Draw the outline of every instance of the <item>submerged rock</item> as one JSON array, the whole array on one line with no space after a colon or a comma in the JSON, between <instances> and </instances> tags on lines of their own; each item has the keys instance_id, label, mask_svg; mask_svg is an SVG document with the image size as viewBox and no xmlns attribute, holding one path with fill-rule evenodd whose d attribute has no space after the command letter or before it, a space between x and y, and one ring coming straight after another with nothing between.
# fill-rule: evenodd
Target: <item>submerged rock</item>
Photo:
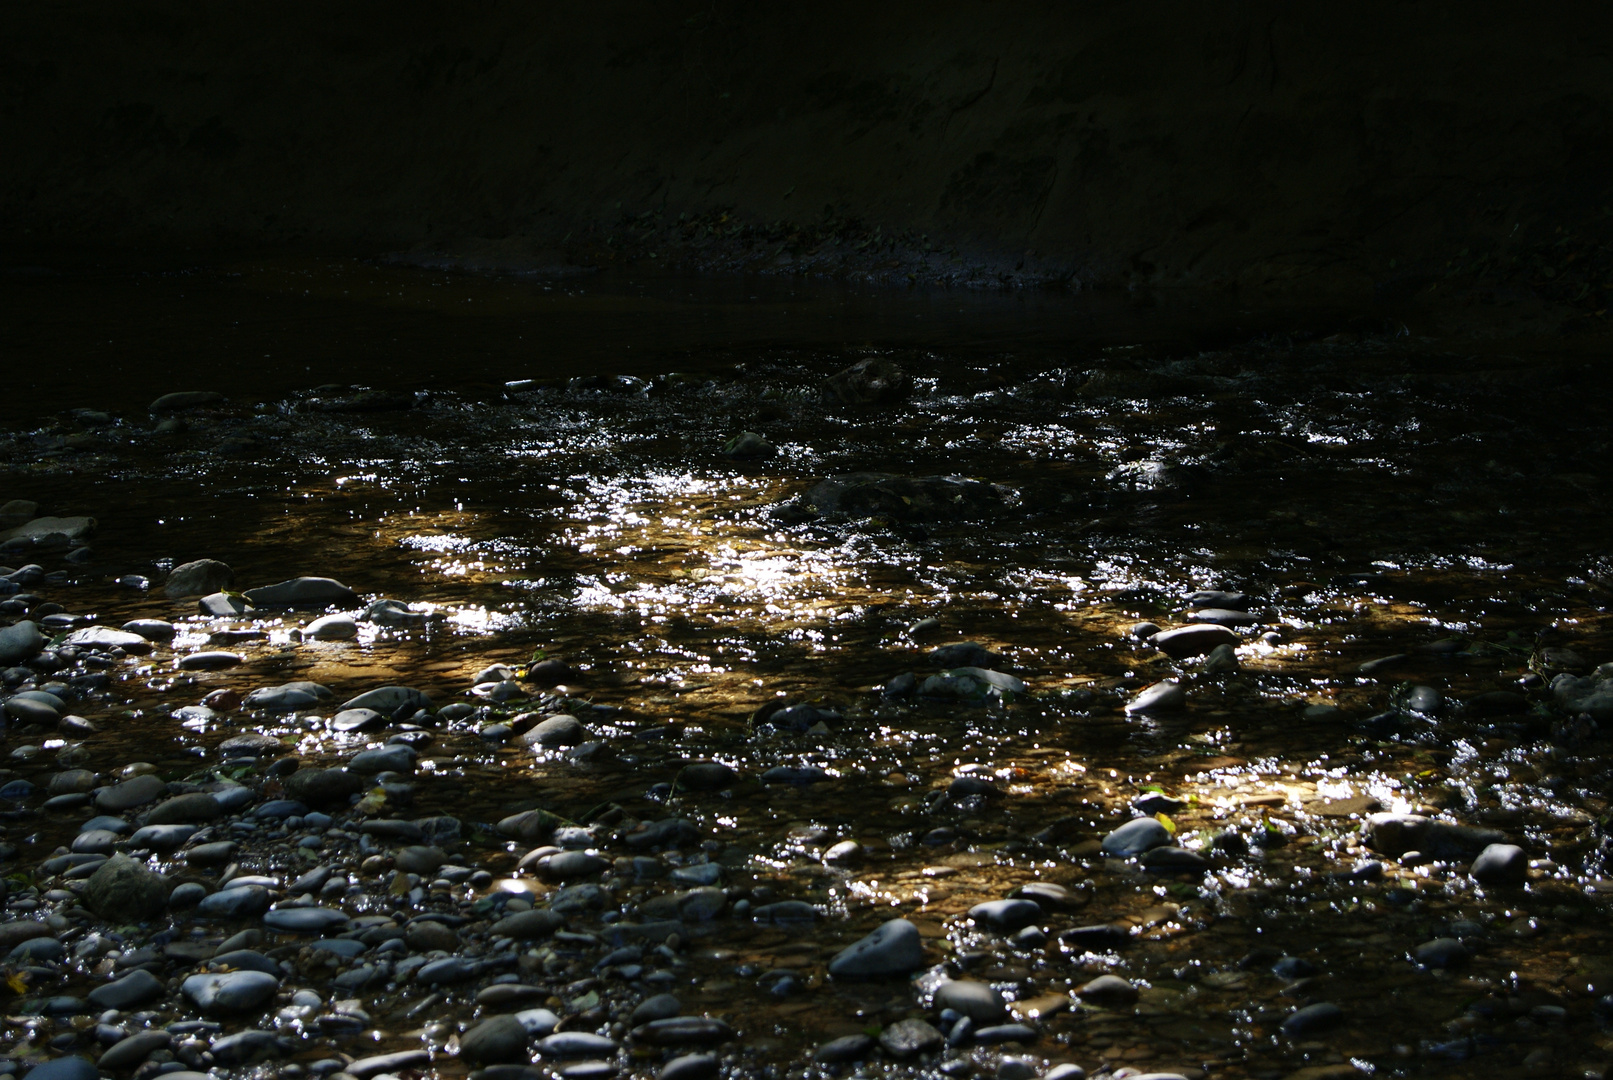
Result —
<instances>
[{"instance_id":1,"label":"submerged rock","mask_svg":"<svg viewBox=\"0 0 1613 1080\"><path fill-rule=\"evenodd\" d=\"M314 577L299 577L268 586L245 590L245 598L253 607L286 609L299 608L320 608L330 606L356 607L360 601L358 595L346 586L330 578Z\"/></svg>"},{"instance_id":2,"label":"submerged rock","mask_svg":"<svg viewBox=\"0 0 1613 1080\"><path fill-rule=\"evenodd\" d=\"M204 596L229 590L234 585L234 572L226 563L212 559L201 559L182 564L171 571L164 586L164 594L172 599L178 599Z\"/></svg>"},{"instance_id":3,"label":"submerged rock","mask_svg":"<svg viewBox=\"0 0 1613 1080\"><path fill-rule=\"evenodd\" d=\"M844 515L857 518L880 517L897 521L942 520L997 514L1008 506L1013 492L1005 487L955 476L908 477L877 473L859 473L822 481L801 497L798 505L819 514Z\"/></svg>"}]
</instances>

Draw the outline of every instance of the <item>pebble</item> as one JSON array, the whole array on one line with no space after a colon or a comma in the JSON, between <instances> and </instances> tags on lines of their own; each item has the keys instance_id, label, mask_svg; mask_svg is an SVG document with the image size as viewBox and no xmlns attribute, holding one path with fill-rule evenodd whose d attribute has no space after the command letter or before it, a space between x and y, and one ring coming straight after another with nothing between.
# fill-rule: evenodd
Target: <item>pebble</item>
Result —
<instances>
[{"instance_id":1,"label":"pebble","mask_svg":"<svg viewBox=\"0 0 1613 1080\"><path fill-rule=\"evenodd\" d=\"M1491 843L1484 847L1471 865L1470 872L1474 879L1482 884L1494 886L1521 886L1527 881L1529 860L1524 850L1516 845L1501 843Z\"/></svg>"},{"instance_id":2,"label":"pebble","mask_svg":"<svg viewBox=\"0 0 1613 1080\"><path fill-rule=\"evenodd\" d=\"M257 1011L267 1005L278 988L280 979L261 971L235 971L218 974L201 974L188 977L181 983L181 993L204 1013L213 1016L225 1016Z\"/></svg>"},{"instance_id":3,"label":"pebble","mask_svg":"<svg viewBox=\"0 0 1613 1080\"><path fill-rule=\"evenodd\" d=\"M1412 950L1412 958L1419 965L1426 968L1447 969L1464 966L1471 958L1471 951L1455 937L1437 938L1419 945Z\"/></svg>"},{"instance_id":4,"label":"pebble","mask_svg":"<svg viewBox=\"0 0 1613 1080\"><path fill-rule=\"evenodd\" d=\"M545 1057L565 1058L570 1057L609 1056L615 1053L619 1045L615 1040L588 1032L572 1031L549 1035L537 1043L538 1052Z\"/></svg>"},{"instance_id":5,"label":"pebble","mask_svg":"<svg viewBox=\"0 0 1613 1080\"><path fill-rule=\"evenodd\" d=\"M705 1080L718 1074L720 1067L719 1058L708 1054L689 1054L677 1057L668 1062L659 1072L659 1080Z\"/></svg>"},{"instance_id":6,"label":"pebble","mask_svg":"<svg viewBox=\"0 0 1613 1080\"><path fill-rule=\"evenodd\" d=\"M303 630L304 637L324 641L345 641L355 639L358 635L358 623L352 616L341 614L332 614L312 621Z\"/></svg>"},{"instance_id":7,"label":"pebble","mask_svg":"<svg viewBox=\"0 0 1613 1080\"><path fill-rule=\"evenodd\" d=\"M991 984L970 980L952 980L942 983L935 991L932 1004L937 1009L950 1009L981 1024L992 1024L1006 1019L1008 1015L1007 1003L1001 995Z\"/></svg>"},{"instance_id":8,"label":"pebble","mask_svg":"<svg viewBox=\"0 0 1613 1080\"><path fill-rule=\"evenodd\" d=\"M245 918L258 916L267 911L271 902L271 897L267 889L254 885L242 885L215 892L202 899L197 905L196 914L205 918Z\"/></svg>"},{"instance_id":9,"label":"pebble","mask_svg":"<svg viewBox=\"0 0 1613 1080\"><path fill-rule=\"evenodd\" d=\"M222 670L240 665L246 659L241 654L220 650L205 650L181 656L177 662L177 667L182 670L198 670L207 671Z\"/></svg>"},{"instance_id":10,"label":"pebble","mask_svg":"<svg viewBox=\"0 0 1613 1080\"><path fill-rule=\"evenodd\" d=\"M554 749L575 746L585 741L588 736L587 730L576 717L565 715L556 715L543 720L523 734L522 740L526 745L546 749Z\"/></svg>"},{"instance_id":11,"label":"pebble","mask_svg":"<svg viewBox=\"0 0 1613 1080\"><path fill-rule=\"evenodd\" d=\"M118 1072L127 1070L142 1063L156 1050L167 1048L173 1039L166 1030L148 1030L133 1034L117 1042L103 1053L97 1062L97 1068L107 1072Z\"/></svg>"},{"instance_id":12,"label":"pebble","mask_svg":"<svg viewBox=\"0 0 1613 1080\"><path fill-rule=\"evenodd\" d=\"M1187 693L1176 681L1163 681L1149 686L1140 691L1134 699L1126 705L1126 712L1131 713L1156 712L1174 710L1184 707L1187 702Z\"/></svg>"},{"instance_id":13,"label":"pebble","mask_svg":"<svg viewBox=\"0 0 1613 1080\"><path fill-rule=\"evenodd\" d=\"M419 755L412 747L400 744L390 744L382 747L362 751L349 760L348 767L355 772L369 774L384 772L413 773Z\"/></svg>"},{"instance_id":14,"label":"pebble","mask_svg":"<svg viewBox=\"0 0 1613 1080\"><path fill-rule=\"evenodd\" d=\"M1155 818L1146 817L1132 819L1106 835L1101 842L1101 849L1105 854L1124 857L1139 855L1151 849L1173 844L1174 840L1169 830Z\"/></svg>"},{"instance_id":15,"label":"pebble","mask_svg":"<svg viewBox=\"0 0 1613 1080\"><path fill-rule=\"evenodd\" d=\"M462 1057L475 1064L508 1063L526 1061L529 1032L515 1016L499 1015L484 1021L465 1032L460 1041L460 1052Z\"/></svg>"},{"instance_id":16,"label":"pebble","mask_svg":"<svg viewBox=\"0 0 1613 1080\"><path fill-rule=\"evenodd\" d=\"M23 1076L32 1080L99 1080L99 1069L95 1064L80 1056L71 1055L44 1062L27 1071Z\"/></svg>"},{"instance_id":17,"label":"pebble","mask_svg":"<svg viewBox=\"0 0 1613 1080\"><path fill-rule=\"evenodd\" d=\"M1342 1021L1344 1016L1342 1009L1331 1003L1321 1002L1304 1007L1289 1015L1281 1024L1280 1029L1283 1034L1290 1037L1304 1037L1329 1029Z\"/></svg>"},{"instance_id":18,"label":"pebble","mask_svg":"<svg viewBox=\"0 0 1613 1080\"><path fill-rule=\"evenodd\" d=\"M138 969L114 981L95 988L87 996L88 1003L98 1009L113 1009L127 1012L160 999L166 992L166 986L150 972Z\"/></svg>"},{"instance_id":19,"label":"pebble","mask_svg":"<svg viewBox=\"0 0 1613 1080\"><path fill-rule=\"evenodd\" d=\"M906 919L896 919L885 923L871 933L840 952L830 961L829 969L831 976L853 978L874 978L906 974L925 966L925 959L921 937L917 927Z\"/></svg>"},{"instance_id":20,"label":"pebble","mask_svg":"<svg viewBox=\"0 0 1613 1080\"><path fill-rule=\"evenodd\" d=\"M13 664L30 659L42 651L46 641L35 622L28 620L22 620L12 625L0 629L0 664Z\"/></svg>"},{"instance_id":21,"label":"pebble","mask_svg":"<svg viewBox=\"0 0 1613 1080\"><path fill-rule=\"evenodd\" d=\"M814 1060L821 1064L843 1064L861 1060L869 1055L876 1045L874 1038L865 1034L852 1034L831 1041L819 1047L813 1054Z\"/></svg>"},{"instance_id":22,"label":"pebble","mask_svg":"<svg viewBox=\"0 0 1613 1080\"><path fill-rule=\"evenodd\" d=\"M990 927L998 931L1011 932L1040 921L1043 909L1032 899L1005 899L977 904L969 910L968 914L977 924Z\"/></svg>"},{"instance_id":23,"label":"pebble","mask_svg":"<svg viewBox=\"0 0 1613 1080\"><path fill-rule=\"evenodd\" d=\"M276 908L265 913L262 920L265 927L272 930L297 933L321 933L346 924L350 918L340 910L320 906Z\"/></svg>"},{"instance_id":24,"label":"pebble","mask_svg":"<svg viewBox=\"0 0 1613 1080\"><path fill-rule=\"evenodd\" d=\"M941 1048L945 1041L942 1033L923 1019L907 1019L887 1026L879 1035L879 1044L886 1052L899 1059L911 1057Z\"/></svg>"},{"instance_id":25,"label":"pebble","mask_svg":"<svg viewBox=\"0 0 1613 1080\"><path fill-rule=\"evenodd\" d=\"M107 814L117 814L152 802L168 792L167 785L156 775L144 774L104 789L95 796L96 808Z\"/></svg>"},{"instance_id":26,"label":"pebble","mask_svg":"<svg viewBox=\"0 0 1613 1080\"><path fill-rule=\"evenodd\" d=\"M1182 660L1204 655L1220 644L1236 646L1240 639L1235 632L1225 627L1211 624L1196 624L1157 633L1150 638L1151 643L1173 659Z\"/></svg>"},{"instance_id":27,"label":"pebble","mask_svg":"<svg viewBox=\"0 0 1613 1080\"><path fill-rule=\"evenodd\" d=\"M1107 1007L1125 1006L1135 1003L1139 997L1139 992L1136 986L1127 980L1116 975L1102 975L1080 986L1075 992L1083 1000Z\"/></svg>"}]
</instances>

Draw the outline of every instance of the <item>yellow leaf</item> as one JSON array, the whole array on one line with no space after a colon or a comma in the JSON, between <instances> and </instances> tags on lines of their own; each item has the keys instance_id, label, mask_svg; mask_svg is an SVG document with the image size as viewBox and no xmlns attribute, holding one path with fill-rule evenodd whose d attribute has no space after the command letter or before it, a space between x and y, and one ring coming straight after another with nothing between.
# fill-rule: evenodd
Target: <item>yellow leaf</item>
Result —
<instances>
[{"instance_id":1,"label":"yellow leaf","mask_svg":"<svg viewBox=\"0 0 1613 1080\"><path fill-rule=\"evenodd\" d=\"M15 993L20 995L27 991L28 986L26 977L21 973L14 972L7 975L5 981L7 986Z\"/></svg>"},{"instance_id":2,"label":"yellow leaf","mask_svg":"<svg viewBox=\"0 0 1613 1080\"><path fill-rule=\"evenodd\" d=\"M1177 826L1169 816L1162 812L1155 814L1156 819L1170 834L1174 835L1177 830Z\"/></svg>"}]
</instances>

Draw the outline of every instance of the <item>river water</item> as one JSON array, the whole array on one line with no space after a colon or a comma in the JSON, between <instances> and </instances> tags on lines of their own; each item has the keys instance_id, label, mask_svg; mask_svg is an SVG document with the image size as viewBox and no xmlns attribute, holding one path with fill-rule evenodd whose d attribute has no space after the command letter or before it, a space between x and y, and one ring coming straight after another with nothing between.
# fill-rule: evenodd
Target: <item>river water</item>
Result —
<instances>
[{"instance_id":1,"label":"river water","mask_svg":"<svg viewBox=\"0 0 1613 1080\"><path fill-rule=\"evenodd\" d=\"M708 920L685 916L665 981L591 970L604 945L541 969L558 1011L600 1031L658 988L739 1031L722 1066L738 1076L818 1070L961 1075L1055 1065L1220 1076L1598 1075L1613 1053L1603 1005L1610 978L1606 736L1549 684L1610 660L1606 376L1575 356L1475 354L1386 318L1258 313L1163 297L879 293L778 281L472 279L359 264L260 264L196 275L17 278L0 451L0 496L99 521L86 553L50 547L0 557L62 573L27 591L97 623L173 620L173 645L116 663L114 688L72 705L99 730L76 738L13 724L6 735L12 780L149 763L165 780L207 779L224 738L255 730L277 736L308 766L333 764L388 733L336 733L324 710L173 715L210 692L312 680L346 697L397 684L477 711L433 722L417 774L362 810L372 817L457 816L465 836L449 858L548 893L517 861L533 845L495 830L506 816L537 806L597 830L597 850L620 858L619 824L682 817L698 837L661 857L670 868L710 865L731 906ZM311 574L414 606L421 626L360 625L355 641L299 640L308 612L211 619L161 592L167 570L199 557L228 562L241 589ZM945 977L992 983L1035 1036L842 1066L810 1063L817 1046L919 1016L944 1029L927 997ZM1475 850L1402 853L1361 834L1374 810L1496 830L1530 860L1523 883L1482 884L1468 873ZM373 983L366 1046L452 1050L486 980L445 991L425 1027L408 1011L428 994L405 980ZM1244 593L1233 665L1166 656L1133 627L1190 625L1195 592ZM919 927L927 963L915 976L857 981L827 976L828 960L884 920L901 916ZM616 864L608 906L573 917L578 934L648 921L681 885ZM35 801L9 812L7 874L31 872L90 815L42 812ZM961 663L931 653L967 641L1024 686L1002 695L905 690ZM1111 829L1155 812L1192 865L1151 867L1100 850ZM1028 935L1001 934L968 912L1036 881L1066 887ZM497 724L529 712L574 714L588 731L582 748L530 749ZM829 377L868 357L907 380L890 400L848 403L825 389ZM504 703L472 693L478 671L561 661L558 687L528 680ZM834 513L823 479L870 475L932 479ZM157 421L143 406L170 390L217 390L228 400ZM299 1027L294 1062L376 1051ZM744 912L783 899L813 905L811 924L779 928ZM177 658L224 643L244 660L223 672L177 670ZM1132 982L1136 1001L1084 1001L1071 993L1106 973ZM1166 680L1186 691L1180 708L1128 710L1141 690ZM1284 1032L1293 1010L1324 1002L1343 1010L1332 1025ZM688 763L731 765L714 789L678 782ZM821 768L817 784L762 783L776 766ZM1434 939L1463 942L1449 966L1414 959ZM723 448L745 431L776 452L737 459ZM274 848L251 848L251 872L288 873ZM662 1059L641 1050L616 1066L653 1071ZM1122 927L1123 934L1057 936L1076 926ZM432 1067L449 1076L469 1067L445 1051ZM456 886L461 907L492 894Z\"/></svg>"}]
</instances>

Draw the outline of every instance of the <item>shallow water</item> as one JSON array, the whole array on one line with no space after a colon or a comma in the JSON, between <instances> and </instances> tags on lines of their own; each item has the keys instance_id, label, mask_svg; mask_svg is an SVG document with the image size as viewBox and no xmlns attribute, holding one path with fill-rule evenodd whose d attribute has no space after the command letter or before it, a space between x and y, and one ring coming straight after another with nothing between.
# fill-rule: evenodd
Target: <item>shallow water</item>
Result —
<instances>
[{"instance_id":1,"label":"shallow water","mask_svg":"<svg viewBox=\"0 0 1613 1080\"><path fill-rule=\"evenodd\" d=\"M602 743L583 758L484 740L476 729L531 702L440 725L404 817L448 812L474 825L479 864L507 872L520 854L490 824L534 805L580 821L614 803L633 819L681 815L701 829L733 895L809 900L822 916L807 933L721 917L687 943L678 994L736 1026L755 1065L799 1062L818 1043L916 1014L939 971L966 972L1047 1013L1037 1042L1009 1051L1037 1060L1259 1077L1344 1062L1391 1075L1583 1074L1613 1050L1598 1001L1608 990L1605 734L1568 724L1542 682L1610 659L1605 427L1595 407L1608 380L1577 361L1458 356L1392 327L1328 336L1237 332L1237 321L1121 303L776 290L756 301L688 288L461 280L347 265L372 291L363 310L331 301L337 335L296 307L286 267L241 310L274 310L274 350L307 348L311 380L402 390L361 412L349 386L292 387L283 373L198 349L212 334L168 302L105 385L42 367L6 407L0 495L100 519L89 563L28 554L74 584L31 590L106 624L153 616L181 622L174 648L128 664L112 698L78 708L102 729L79 747L11 729L14 775L47 775L65 748L104 774L139 759L176 778L218 763L217 743L245 729L287 736L307 762L333 760L376 736L337 736L321 723L238 714L187 728L169 714L212 691L312 679L346 697L379 684L417 686L439 705L464 700L481 668L558 657L577 673L557 694ZM243 587L317 574L439 615L422 630L364 629L356 643L295 641L301 616L211 621L159 592L167 568L201 556L229 562ZM1456 861L1386 866L1381 879L1334 876L1372 855L1358 838L1367 803L1501 829L1535 860L1527 887L1479 887ZM777 508L830 475L968 476L1008 489L1002 506L953 517L802 518ZM1134 623L1184 624L1187 596L1213 587L1256 596L1261 626L1243 630L1236 674L1169 658L1129 634ZM1202 849L1229 828L1250 845L1193 874L1161 874L1099 853L1097 842L1153 790L1181 801L1167 816L1183 847ZM971 923L967 909L1037 879L1076 890L1076 910L1048 914L1046 928L1126 922L1125 945L1014 944ZM1028 685L1025 693L977 704L889 696L877 688L901 672L930 673L930 648L979 641ZM916 921L940 966L917 982L837 983L823 972L835 951L896 913ZM868 354L894 361L915 378L906 401L869 407L828 403L823 379ZM138 408L85 419L68 411L127 400L215 387L232 399L162 434ZM463 289L503 314L449 324L386 299L397 292ZM224 673L176 672L173 660L234 625L264 632L232 645L247 661ZM1113 970L1143 987L1135 1009L1069 1008L1069 989ZM21 867L44 859L77 822L20 817L7 830ZM838 712L823 732L777 730L756 710L781 698ZM1277 1032L1291 1008L1319 1000L1344 1008L1342 1026L1298 1041ZM1459 971L1420 970L1408 950L1451 932L1466 937L1474 958ZM686 762L727 761L742 779L719 793L669 789ZM1138 715L1123 708L1140 688L1168 677L1188 691L1185 709ZM519 352L547 304L560 304L554 363ZM808 826L864 845L861 865L827 866ZM832 779L803 789L756 782L775 765L821 765ZM1525 712L1481 717L1459 703L1497 689L1528 695ZM723 456L723 442L744 429L765 435L778 455L744 463ZM1413 684L1436 687L1447 701L1435 715L1392 711ZM991 776L1000 794L956 801L937 796L959 775ZM774 1000L754 988L775 967L801 972L802 992ZM1305 957L1318 971L1295 981L1271 973L1279 955ZM141 329L127 282L117 288L119 332ZM174 367L159 380L151 358L171 319ZM207 318L230 312L229 281L208 285ZM441 1038L386 1026L386 1047ZM330 271L309 286L329 298L344 282ZM1303 709L1326 701L1343 712L1307 721ZM990 1070L1000 1047L963 1052ZM782 329L793 303L811 329ZM398 988L399 1014L425 992ZM649 360L626 355L662 336Z\"/></svg>"}]
</instances>

